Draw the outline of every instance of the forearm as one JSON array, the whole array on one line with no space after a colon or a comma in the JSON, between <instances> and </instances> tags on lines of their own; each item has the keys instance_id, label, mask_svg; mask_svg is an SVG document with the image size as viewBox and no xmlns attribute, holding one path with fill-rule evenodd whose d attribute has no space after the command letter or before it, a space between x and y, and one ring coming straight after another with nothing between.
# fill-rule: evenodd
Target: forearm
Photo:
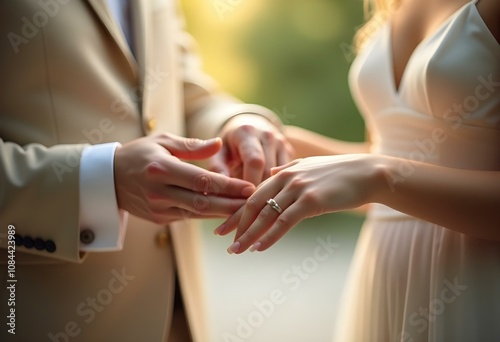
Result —
<instances>
[{"instance_id":1,"label":"forearm","mask_svg":"<svg viewBox=\"0 0 500 342\"><path fill-rule=\"evenodd\" d=\"M303 128L292 126L285 126L283 130L286 137L293 147L295 151L295 158L302 158L312 156L328 155L349 154L367 153L369 149L369 144L366 142L348 142L330 138Z\"/></svg>"},{"instance_id":2,"label":"forearm","mask_svg":"<svg viewBox=\"0 0 500 342\"><path fill-rule=\"evenodd\" d=\"M381 168L377 182L384 185L375 192L371 201L386 205L397 210L447 228L473 237L500 241L500 171L481 171L456 169L415 162L396 158L382 157L383 161L377 166ZM404 168L405 173L399 172Z\"/></svg>"}]
</instances>

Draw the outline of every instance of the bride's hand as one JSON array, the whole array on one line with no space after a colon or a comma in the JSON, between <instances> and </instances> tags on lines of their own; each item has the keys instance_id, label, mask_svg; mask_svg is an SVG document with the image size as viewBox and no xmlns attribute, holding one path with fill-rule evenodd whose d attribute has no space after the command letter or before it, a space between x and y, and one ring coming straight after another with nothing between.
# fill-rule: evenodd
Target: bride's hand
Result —
<instances>
[{"instance_id":1,"label":"bride's hand","mask_svg":"<svg viewBox=\"0 0 500 342\"><path fill-rule=\"evenodd\" d=\"M225 235L237 228L235 242L228 249L228 253L242 253L250 247L252 251L262 251L267 249L282 237L294 226L304 219L327 213L356 208L370 202L372 194L385 183L385 179L377 163L381 157L368 154L352 154L354 155L310 157L293 161L283 166L271 169L273 176L262 183L255 192L240 209L215 230L216 234ZM273 208L272 203L267 204L268 199L273 199L278 206Z\"/></svg>"}]
</instances>

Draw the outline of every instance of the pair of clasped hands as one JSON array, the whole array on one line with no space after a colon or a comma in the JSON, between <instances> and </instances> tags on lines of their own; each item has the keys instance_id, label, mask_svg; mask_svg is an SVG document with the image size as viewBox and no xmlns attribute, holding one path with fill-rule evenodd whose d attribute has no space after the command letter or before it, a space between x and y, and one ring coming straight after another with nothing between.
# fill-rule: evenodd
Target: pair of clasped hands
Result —
<instances>
[{"instance_id":1,"label":"pair of clasped hands","mask_svg":"<svg viewBox=\"0 0 500 342\"><path fill-rule=\"evenodd\" d=\"M235 241L228 249L228 253L241 253L248 249L252 251L262 251L270 247L295 225L305 218L319 215L329 211L322 203L329 200L324 193L330 191L331 187L325 173L331 172L330 163L321 159L326 157L314 157L290 161L293 155L293 148L278 128L262 117L242 114L229 120L220 133L220 138L205 140L190 139L167 134L160 134L144 137L125 144L117 149L114 162L115 188L119 208L141 218L161 224L167 224L177 220L189 218L203 218L230 217L213 232L218 235L225 235L237 229ZM182 160L197 160L208 159L208 166L204 168ZM268 203L271 198L277 202Z\"/></svg>"}]
</instances>

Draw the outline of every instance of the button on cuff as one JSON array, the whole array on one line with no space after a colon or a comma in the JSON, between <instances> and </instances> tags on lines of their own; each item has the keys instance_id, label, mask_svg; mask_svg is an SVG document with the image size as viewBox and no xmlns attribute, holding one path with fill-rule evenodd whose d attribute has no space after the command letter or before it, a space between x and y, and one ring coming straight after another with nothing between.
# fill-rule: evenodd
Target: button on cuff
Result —
<instances>
[{"instance_id":1,"label":"button on cuff","mask_svg":"<svg viewBox=\"0 0 500 342\"><path fill-rule=\"evenodd\" d=\"M80 234L80 242L87 245L92 243L95 239L95 235L93 231L89 229L83 229Z\"/></svg>"}]
</instances>

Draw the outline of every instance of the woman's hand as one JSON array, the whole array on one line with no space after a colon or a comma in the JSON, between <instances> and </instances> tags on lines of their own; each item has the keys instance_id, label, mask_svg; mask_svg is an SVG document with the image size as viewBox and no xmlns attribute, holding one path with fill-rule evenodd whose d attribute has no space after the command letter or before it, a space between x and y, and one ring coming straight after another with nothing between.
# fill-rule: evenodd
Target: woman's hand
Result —
<instances>
[{"instance_id":1,"label":"woman's hand","mask_svg":"<svg viewBox=\"0 0 500 342\"><path fill-rule=\"evenodd\" d=\"M253 195L247 200L246 204L215 230L216 234L224 235L237 228L234 244L228 248L228 253L242 253L251 246L251 250L263 251L271 246L294 226L304 219L327 213L356 208L371 201L371 195L381 186L387 186L383 174L377 166L380 157L368 154L355 154L351 155L312 157L293 161L283 166L271 169L273 176L261 184ZM266 203L270 199L274 199L280 208L274 208Z\"/></svg>"}]
</instances>

